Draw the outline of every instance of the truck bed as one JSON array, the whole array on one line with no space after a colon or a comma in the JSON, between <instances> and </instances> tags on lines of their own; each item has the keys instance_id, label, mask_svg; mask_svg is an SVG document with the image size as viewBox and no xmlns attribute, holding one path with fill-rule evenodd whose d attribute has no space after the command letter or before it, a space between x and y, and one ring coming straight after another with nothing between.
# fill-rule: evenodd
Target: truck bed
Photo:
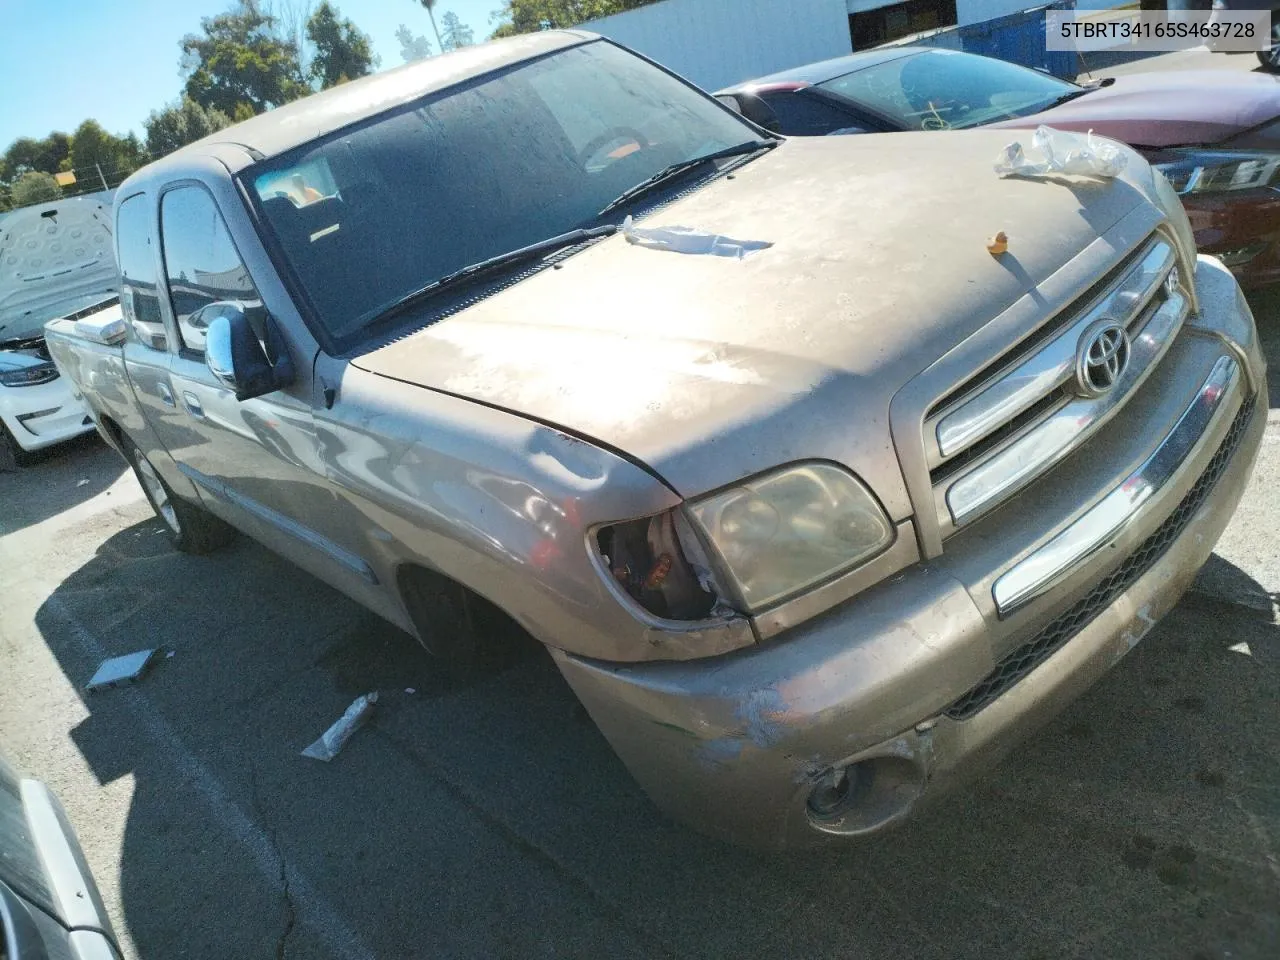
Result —
<instances>
[{"instance_id":1,"label":"truck bed","mask_svg":"<svg viewBox=\"0 0 1280 960\"><path fill-rule=\"evenodd\" d=\"M99 430L113 445L116 439L103 429L103 416L121 425L138 418L137 403L126 375L123 341L110 344L92 340L77 332L77 321L119 314L120 308L118 302L106 306L98 305L88 311L50 321L45 326L46 345L51 358L71 385L73 394L83 401Z\"/></svg>"}]
</instances>

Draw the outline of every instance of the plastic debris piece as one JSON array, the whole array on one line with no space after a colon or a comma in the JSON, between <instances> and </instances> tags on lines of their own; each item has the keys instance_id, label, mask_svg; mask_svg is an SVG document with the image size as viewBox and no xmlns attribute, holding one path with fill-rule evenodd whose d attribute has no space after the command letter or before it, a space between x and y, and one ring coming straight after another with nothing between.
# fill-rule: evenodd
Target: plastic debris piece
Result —
<instances>
[{"instance_id":1,"label":"plastic debris piece","mask_svg":"<svg viewBox=\"0 0 1280 960\"><path fill-rule=\"evenodd\" d=\"M1243 654L1248 656L1252 655L1251 650L1247 642L1240 642L1233 645L1228 648L1229 651Z\"/></svg>"},{"instance_id":2,"label":"plastic debris piece","mask_svg":"<svg viewBox=\"0 0 1280 960\"><path fill-rule=\"evenodd\" d=\"M1008 236L1004 231L1000 231L988 241L987 248L992 255L1000 255L1006 253L1008 249Z\"/></svg>"},{"instance_id":3,"label":"plastic debris piece","mask_svg":"<svg viewBox=\"0 0 1280 960\"><path fill-rule=\"evenodd\" d=\"M77 488L85 486L90 482L88 478L83 478L78 480L76 484Z\"/></svg>"},{"instance_id":4,"label":"plastic debris piece","mask_svg":"<svg viewBox=\"0 0 1280 960\"><path fill-rule=\"evenodd\" d=\"M165 653L166 659L175 657L175 651L170 650Z\"/></svg>"},{"instance_id":5,"label":"plastic debris piece","mask_svg":"<svg viewBox=\"0 0 1280 960\"><path fill-rule=\"evenodd\" d=\"M159 649L147 649L108 659L102 662L93 676L86 685L86 691L90 692L134 682L148 669Z\"/></svg>"},{"instance_id":6,"label":"plastic debris piece","mask_svg":"<svg viewBox=\"0 0 1280 960\"><path fill-rule=\"evenodd\" d=\"M1092 130L1085 134L1059 130L1041 124L1034 132L1031 147L1043 158L1034 160L1029 157L1021 141L1015 141L1007 145L996 160L995 171L1001 177L1015 176L1034 177L1058 174L1065 175L1081 175L1111 178L1118 176L1126 167L1128 156L1119 144L1093 135Z\"/></svg>"},{"instance_id":7,"label":"plastic debris piece","mask_svg":"<svg viewBox=\"0 0 1280 960\"><path fill-rule=\"evenodd\" d=\"M767 241L743 241L682 226L643 228L634 226L632 217L628 215L622 224L622 232L628 243L653 249L685 254L708 255L742 259L749 253L771 247L774 243Z\"/></svg>"},{"instance_id":8,"label":"plastic debris piece","mask_svg":"<svg viewBox=\"0 0 1280 960\"><path fill-rule=\"evenodd\" d=\"M365 723L372 714L378 695L376 691L357 698L348 708L341 717L314 742L302 751L302 756L326 762L336 757L350 737Z\"/></svg>"},{"instance_id":9,"label":"plastic debris piece","mask_svg":"<svg viewBox=\"0 0 1280 960\"><path fill-rule=\"evenodd\" d=\"M411 695L416 693L416 689L411 687L405 689L404 693Z\"/></svg>"}]
</instances>

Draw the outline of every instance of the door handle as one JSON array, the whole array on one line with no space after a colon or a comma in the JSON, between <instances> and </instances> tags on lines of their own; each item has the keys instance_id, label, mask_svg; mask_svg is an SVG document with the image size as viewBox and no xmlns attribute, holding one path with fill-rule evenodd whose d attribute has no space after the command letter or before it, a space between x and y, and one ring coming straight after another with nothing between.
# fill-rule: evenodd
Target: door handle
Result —
<instances>
[{"instance_id":1,"label":"door handle","mask_svg":"<svg viewBox=\"0 0 1280 960\"><path fill-rule=\"evenodd\" d=\"M161 382L157 384L157 392L161 400L167 405L173 407L177 407L172 393L169 387L165 383Z\"/></svg>"},{"instance_id":2,"label":"door handle","mask_svg":"<svg viewBox=\"0 0 1280 960\"><path fill-rule=\"evenodd\" d=\"M204 413L202 405L198 397L194 394L188 391L184 391L183 396L185 405L193 417L200 418L204 418Z\"/></svg>"}]
</instances>

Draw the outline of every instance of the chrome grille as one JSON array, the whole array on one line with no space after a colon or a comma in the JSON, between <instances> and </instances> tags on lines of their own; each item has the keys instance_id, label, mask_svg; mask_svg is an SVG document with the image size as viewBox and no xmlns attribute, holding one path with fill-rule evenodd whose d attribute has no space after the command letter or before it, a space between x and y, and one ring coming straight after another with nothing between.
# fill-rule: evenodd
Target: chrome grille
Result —
<instances>
[{"instance_id":1,"label":"chrome grille","mask_svg":"<svg viewBox=\"0 0 1280 960\"><path fill-rule=\"evenodd\" d=\"M1116 412L1158 363L1176 336L1190 310L1190 298L1177 281L1175 248L1171 240L1158 233L1126 260L1099 287L1047 325L1048 334L1041 332L976 374L932 409L925 421L925 445L938 520L944 537L989 511L1068 456ZM1082 396L1076 386L1076 366L1082 339L1105 323L1122 326L1133 343L1128 366L1112 388L1100 396Z\"/></svg>"}]
</instances>

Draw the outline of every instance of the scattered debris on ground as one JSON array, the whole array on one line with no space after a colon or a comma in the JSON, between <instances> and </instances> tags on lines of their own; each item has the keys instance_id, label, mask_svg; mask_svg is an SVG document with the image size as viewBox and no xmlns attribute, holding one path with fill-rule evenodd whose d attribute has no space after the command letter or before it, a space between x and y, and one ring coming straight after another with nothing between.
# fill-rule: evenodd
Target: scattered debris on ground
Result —
<instances>
[{"instance_id":1,"label":"scattered debris on ground","mask_svg":"<svg viewBox=\"0 0 1280 960\"><path fill-rule=\"evenodd\" d=\"M85 689L89 692L136 682L151 665L159 651L157 647L111 658L102 662L93 676L86 685Z\"/></svg>"},{"instance_id":2,"label":"scattered debris on ground","mask_svg":"<svg viewBox=\"0 0 1280 960\"><path fill-rule=\"evenodd\" d=\"M336 757L347 741L371 716L378 697L377 691L358 697L337 721L323 733L321 737L301 752L303 756L327 762Z\"/></svg>"}]
</instances>

